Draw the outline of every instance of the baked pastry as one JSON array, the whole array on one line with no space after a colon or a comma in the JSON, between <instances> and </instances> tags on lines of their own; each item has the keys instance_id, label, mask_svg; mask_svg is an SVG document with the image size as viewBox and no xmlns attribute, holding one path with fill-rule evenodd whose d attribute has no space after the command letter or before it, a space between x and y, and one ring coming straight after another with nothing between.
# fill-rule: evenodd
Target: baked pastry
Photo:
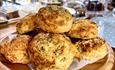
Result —
<instances>
[{"instance_id":1,"label":"baked pastry","mask_svg":"<svg viewBox=\"0 0 115 70\"><path fill-rule=\"evenodd\" d=\"M98 26L93 22L87 19L79 19L81 20L76 20L73 25L69 32L68 31L68 35L72 37L73 38L78 38L85 39L94 38L98 36Z\"/></svg>"},{"instance_id":2,"label":"baked pastry","mask_svg":"<svg viewBox=\"0 0 115 70\"><path fill-rule=\"evenodd\" d=\"M28 56L27 51L26 51L28 47L28 43L30 40L30 36L24 35L20 35L16 37L12 40L11 41L7 41L1 44L0 47L0 53L5 56L5 58L11 62L12 63L19 63L26 64L30 62L30 60Z\"/></svg>"},{"instance_id":3,"label":"baked pastry","mask_svg":"<svg viewBox=\"0 0 115 70\"><path fill-rule=\"evenodd\" d=\"M36 35L30 43L28 51L31 59L33 63L37 66L38 70L40 69L41 70L67 70L67 69L70 65L72 62L74 57L77 52L79 53L76 48L65 35L58 34L44 33L38 33L40 34Z\"/></svg>"},{"instance_id":4,"label":"baked pastry","mask_svg":"<svg viewBox=\"0 0 115 70\"><path fill-rule=\"evenodd\" d=\"M36 17L35 14L30 14L32 15L28 15L20 20L21 21L17 22L16 29L19 34L23 34L29 32L33 30L37 27Z\"/></svg>"},{"instance_id":5,"label":"baked pastry","mask_svg":"<svg viewBox=\"0 0 115 70\"><path fill-rule=\"evenodd\" d=\"M71 27L73 22L73 18L71 14L65 9L62 7L53 5L53 7L51 4L50 6L44 7L39 10L37 16L37 20L40 28L47 32L60 33L68 32L69 31Z\"/></svg>"},{"instance_id":6,"label":"baked pastry","mask_svg":"<svg viewBox=\"0 0 115 70\"><path fill-rule=\"evenodd\" d=\"M81 56L81 60L88 60L95 61L100 59L107 55L108 51L107 46L108 48L108 44L105 42L106 41L101 38L97 37L96 38L88 39L86 39L76 42L76 44L75 44L78 49L80 50Z\"/></svg>"}]
</instances>

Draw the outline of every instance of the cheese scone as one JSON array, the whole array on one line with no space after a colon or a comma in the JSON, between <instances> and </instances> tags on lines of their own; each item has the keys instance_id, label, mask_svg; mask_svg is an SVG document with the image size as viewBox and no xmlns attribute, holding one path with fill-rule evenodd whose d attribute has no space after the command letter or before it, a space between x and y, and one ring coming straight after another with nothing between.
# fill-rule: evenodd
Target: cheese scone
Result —
<instances>
[{"instance_id":1,"label":"cheese scone","mask_svg":"<svg viewBox=\"0 0 115 70\"><path fill-rule=\"evenodd\" d=\"M58 34L46 33L38 33L40 34L36 35L30 43L28 51L31 59L34 64L36 65L38 70L67 70L67 69L70 65L71 64L76 53L79 53L76 48L75 45L72 44L65 35Z\"/></svg>"},{"instance_id":2,"label":"cheese scone","mask_svg":"<svg viewBox=\"0 0 115 70\"><path fill-rule=\"evenodd\" d=\"M30 41L30 36L24 35L20 35L16 37L13 39L13 40L5 42L4 43L0 45L0 54L4 55L7 60L8 60L12 63L19 63L26 64L30 62L30 60L26 50L27 50L28 46L28 42Z\"/></svg>"},{"instance_id":3,"label":"cheese scone","mask_svg":"<svg viewBox=\"0 0 115 70\"><path fill-rule=\"evenodd\" d=\"M37 14L37 21L39 25L40 28L47 32L60 33L68 32L72 26L73 21L73 17L72 16L69 12L69 11L63 8L63 7L51 5L51 6L44 7L39 10Z\"/></svg>"},{"instance_id":4,"label":"cheese scone","mask_svg":"<svg viewBox=\"0 0 115 70\"><path fill-rule=\"evenodd\" d=\"M33 30L37 27L38 27L36 20L36 15L35 14L31 14L29 15L28 15L20 20L21 21L17 22L16 29L19 34L23 34L29 32Z\"/></svg>"},{"instance_id":5,"label":"cheese scone","mask_svg":"<svg viewBox=\"0 0 115 70\"><path fill-rule=\"evenodd\" d=\"M75 44L77 48L79 48L81 55L81 60L88 60L95 61L100 59L107 55L108 51L108 44L105 42L106 41L101 38L97 37L95 38L82 40L75 43L77 44Z\"/></svg>"},{"instance_id":6,"label":"cheese scone","mask_svg":"<svg viewBox=\"0 0 115 70\"><path fill-rule=\"evenodd\" d=\"M80 20L76 20L73 25L69 32L68 33L69 36L73 38L78 38L85 39L94 38L98 36L98 26L93 22L87 19L78 19Z\"/></svg>"}]
</instances>

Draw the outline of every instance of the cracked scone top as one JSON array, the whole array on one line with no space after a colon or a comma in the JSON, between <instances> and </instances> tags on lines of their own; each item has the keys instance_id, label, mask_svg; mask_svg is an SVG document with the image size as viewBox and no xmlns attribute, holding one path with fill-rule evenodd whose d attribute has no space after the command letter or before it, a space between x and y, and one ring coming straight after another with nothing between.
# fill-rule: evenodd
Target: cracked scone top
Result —
<instances>
[{"instance_id":1,"label":"cracked scone top","mask_svg":"<svg viewBox=\"0 0 115 70\"><path fill-rule=\"evenodd\" d=\"M19 21L17 22L16 29L19 34L23 34L31 31L37 28L38 26L36 20L36 15L34 14L30 14L26 16Z\"/></svg>"},{"instance_id":2,"label":"cracked scone top","mask_svg":"<svg viewBox=\"0 0 115 70\"><path fill-rule=\"evenodd\" d=\"M98 36L98 26L96 25L97 24L87 19L78 19L80 20L76 20L73 24L72 27L68 33L68 35L72 37L73 38L87 39L94 38Z\"/></svg>"},{"instance_id":3,"label":"cracked scone top","mask_svg":"<svg viewBox=\"0 0 115 70\"><path fill-rule=\"evenodd\" d=\"M69 31L71 27L73 22L73 18L71 14L70 14L68 10L64 9L65 8L58 6L56 6L52 5L54 6L49 6L41 8L38 12L37 15L37 21L40 28L47 32L60 33L68 32Z\"/></svg>"},{"instance_id":4,"label":"cracked scone top","mask_svg":"<svg viewBox=\"0 0 115 70\"><path fill-rule=\"evenodd\" d=\"M71 43L65 35L58 34L44 33L38 33L40 34L36 35L30 43L29 50L28 48L30 56L30 57L34 64L41 70L65 70L69 67L72 62L74 57L77 52L77 50L75 46Z\"/></svg>"},{"instance_id":5,"label":"cracked scone top","mask_svg":"<svg viewBox=\"0 0 115 70\"><path fill-rule=\"evenodd\" d=\"M30 40L31 37L27 35L19 35L17 36L10 41L5 42L2 44L0 44L0 53L5 56L5 58L11 62L12 63L17 63L28 64L30 61L29 57L26 50L27 50L28 46L28 44Z\"/></svg>"},{"instance_id":6,"label":"cracked scone top","mask_svg":"<svg viewBox=\"0 0 115 70\"><path fill-rule=\"evenodd\" d=\"M97 37L95 38L90 39L86 39L76 42L75 46L76 44L76 48L78 48L80 52L81 58L83 60L90 60L93 61L91 60L95 61L100 59L107 55L108 51L108 47L107 49L108 45L105 41L106 40L101 39L103 38Z\"/></svg>"}]
</instances>

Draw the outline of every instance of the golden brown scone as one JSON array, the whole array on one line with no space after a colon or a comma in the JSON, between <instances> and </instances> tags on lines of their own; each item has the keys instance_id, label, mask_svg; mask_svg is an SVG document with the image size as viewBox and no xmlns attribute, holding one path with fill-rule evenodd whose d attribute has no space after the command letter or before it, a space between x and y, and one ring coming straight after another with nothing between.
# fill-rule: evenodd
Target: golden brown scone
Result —
<instances>
[{"instance_id":1,"label":"golden brown scone","mask_svg":"<svg viewBox=\"0 0 115 70\"><path fill-rule=\"evenodd\" d=\"M82 40L75 43L77 44L75 44L78 49L79 47L79 49L81 52L81 59L86 60L92 60L93 61L98 60L102 58L107 55L108 51L107 47L108 47L107 43L105 42L106 41L101 38L97 37L97 38L88 39L86 40Z\"/></svg>"},{"instance_id":2,"label":"golden brown scone","mask_svg":"<svg viewBox=\"0 0 115 70\"><path fill-rule=\"evenodd\" d=\"M28 15L20 20L21 21L17 22L16 29L19 34L23 34L29 32L33 30L38 26L36 21L36 17L35 14L30 14Z\"/></svg>"},{"instance_id":3,"label":"golden brown scone","mask_svg":"<svg viewBox=\"0 0 115 70\"><path fill-rule=\"evenodd\" d=\"M35 70L67 70L69 69L65 69L55 68L45 67L41 69L39 69L39 66L38 68L37 66Z\"/></svg>"},{"instance_id":4,"label":"golden brown scone","mask_svg":"<svg viewBox=\"0 0 115 70\"><path fill-rule=\"evenodd\" d=\"M68 32L69 31L71 27L73 22L73 18L71 14L65 9L64 8L59 6L56 6L52 5L54 6L49 6L41 8L38 13L37 16L38 23L41 29L45 30L44 31L56 33L61 33Z\"/></svg>"},{"instance_id":5,"label":"golden brown scone","mask_svg":"<svg viewBox=\"0 0 115 70\"><path fill-rule=\"evenodd\" d=\"M76 46L72 44L65 35L58 34L44 33L38 33L40 34L36 35L30 43L29 47L28 51L29 49L29 54L32 61L38 68L38 69L43 70L65 70L69 67L72 62L75 55L77 51L76 47L74 47Z\"/></svg>"},{"instance_id":6,"label":"golden brown scone","mask_svg":"<svg viewBox=\"0 0 115 70\"><path fill-rule=\"evenodd\" d=\"M72 37L73 38L78 38L85 39L94 38L98 36L98 27L95 23L90 21L91 20L85 19L79 19L81 20L76 20L73 25L69 32L68 31L68 35Z\"/></svg>"},{"instance_id":7,"label":"golden brown scone","mask_svg":"<svg viewBox=\"0 0 115 70\"><path fill-rule=\"evenodd\" d=\"M27 51L26 51L28 47L28 43L30 40L30 36L24 35L20 35L14 38L14 39L9 42L8 41L0 45L0 53L5 56L5 58L11 62L12 63L19 63L26 64L30 62L30 60L28 56Z\"/></svg>"}]
</instances>

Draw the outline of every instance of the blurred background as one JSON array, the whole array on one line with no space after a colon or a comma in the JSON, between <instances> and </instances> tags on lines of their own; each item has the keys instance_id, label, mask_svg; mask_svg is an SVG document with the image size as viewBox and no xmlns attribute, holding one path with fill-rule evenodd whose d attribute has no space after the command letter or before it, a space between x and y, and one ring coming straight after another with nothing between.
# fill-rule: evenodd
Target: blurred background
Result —
<instances>
[{"instance_id":1,"label":"blurred background","mask_svg":"<svg viewBox=\"0 0 115 70\"><path fill-rule=\"evenodd\" d=\"M22 18L31 13L37 13L40 8L48 5L57 5L62 6L68 10L69 10L69 11L76 19L85 18L90 19L96 22L97 22L97 23L100 27L100 35L106 39L112 46L113 47L115 48L115 26L114 28L115 24L114 25L115 21L115 0L0 0L0 28L2 28L5 22L5 26L11 22L13 21L11 20L16 20Z\"/></svg>"}]
</instances>

